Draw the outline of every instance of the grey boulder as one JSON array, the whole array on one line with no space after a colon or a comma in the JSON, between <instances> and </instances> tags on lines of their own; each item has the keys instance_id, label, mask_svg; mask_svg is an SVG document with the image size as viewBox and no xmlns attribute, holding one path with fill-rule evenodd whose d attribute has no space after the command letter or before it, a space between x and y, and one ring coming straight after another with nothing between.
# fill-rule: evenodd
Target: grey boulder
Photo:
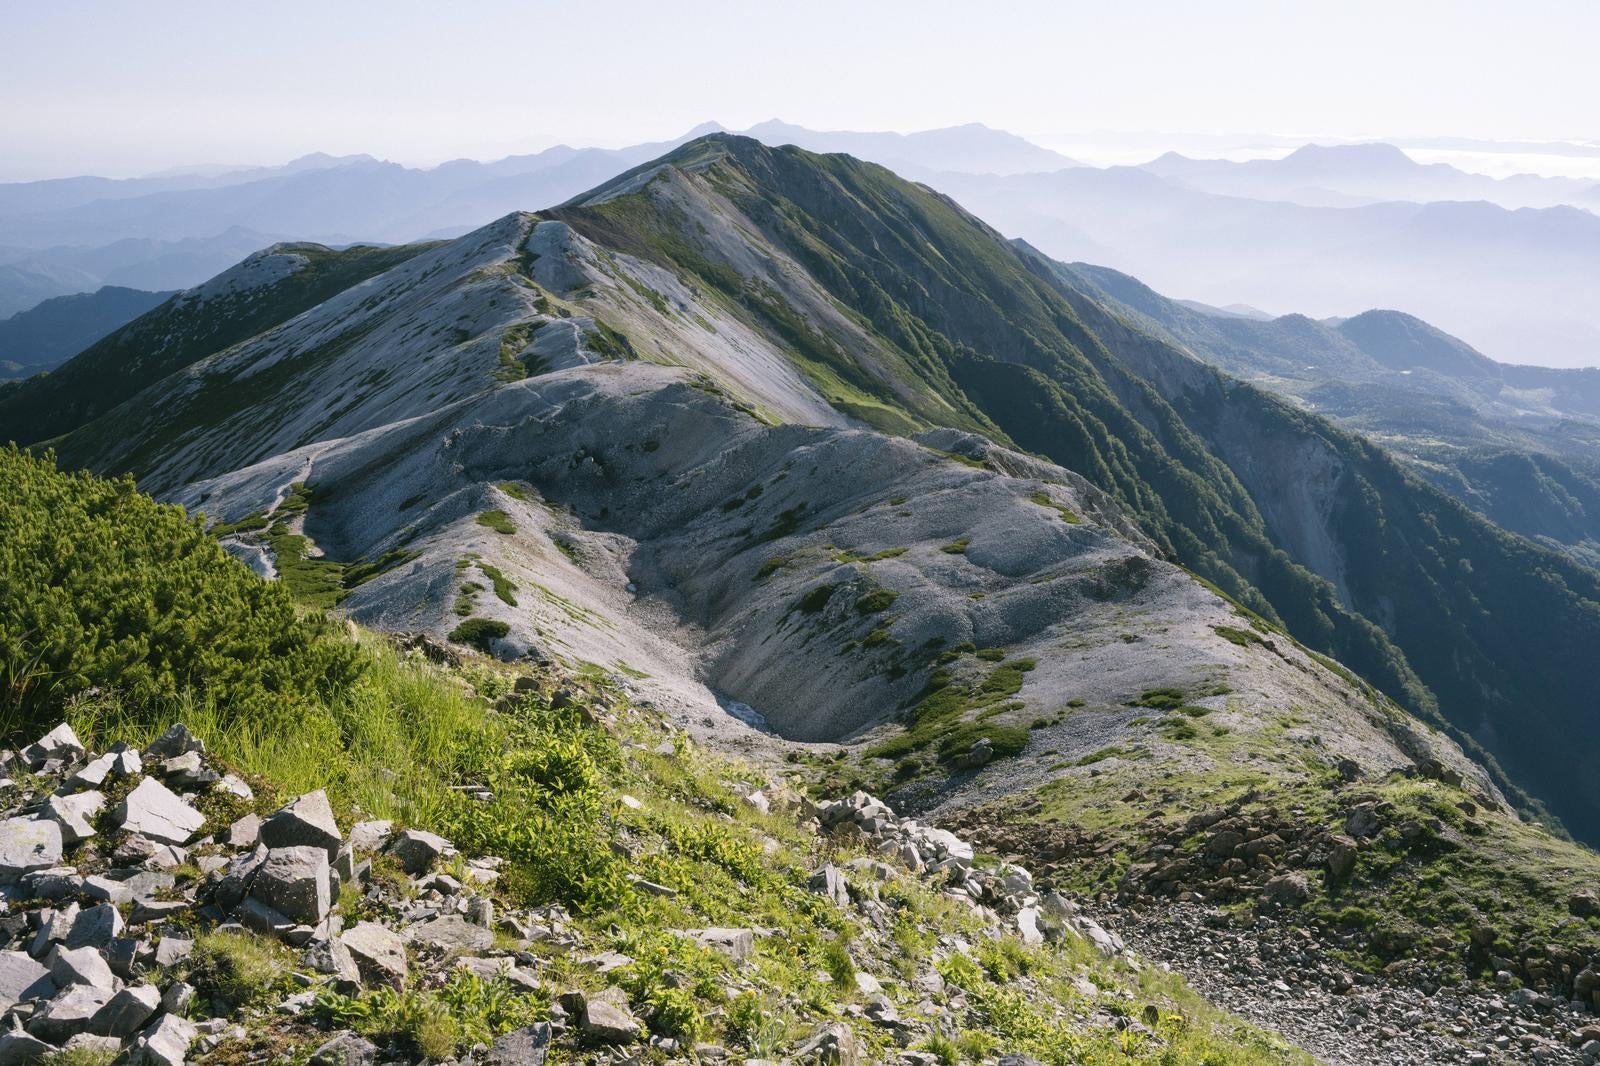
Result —
<instances>
[{"instance_id":1,"label":"grey boulder","mask_svg":"<svg viewBox=\"0 0 1600 1066\"><path fill-rule=\"evenodd\" d=\"M128 987L119 992L90 1020L90 1032L102 1036L124 1040L138 1032L158 1010L162 1000L161 993L152 985L144 984Z\"/></svg>"},{"instance_id":2,"label":"grey boulder","mask_svg":"<svg viewBox=\"0 0 1600 1066\"><path fill-rule=\"evenodd\" d=\"M264 821L260 827L260 841L269 848L314 847L323 849L330 861L336 855L342 840L325 792L318 790L297 798Z\"/></svg>"},{"instance_id":3,"label":"grey boulder","mask_svg":"<svg viewBox=\"0 0 1600 1066\"><path fill-rule=\"evenodd\" d=\"M346 1031L336 1035L313 1051L308 1061L310 1066L372 1066L376 1059L377 1049L373 1043L355 1033Z\"/></svg>"},{"instance_id":4,"label":"grey boulder","mask_svg":"<svg viewBox=\"0 0 1600 1066\"><path fill-rule=\"evenodd\" d=\"M193 735L183 723L176 723L167 729L145 749L144 755L153 760L168 760L190 753L203 753L205 749L204 743Z\"/></svg>"},{"instance_id":5,"label":"grey boulder","mask_svg":"<svg viewBox=\"0 0 1600 1066\"><path fill-rule=\"evenodd\" d=\"M255 876L250 894L257 900L290 919L312 925L320 923L331 907L331 886L328 856L323 848L312 846L291 846L271 850Z\"/></svg>"},{"instance_id":6,"label":"grey boulder","mask_svg":"<svg viewBox=\"0 0 1600 1066\"><path fill-rule=\"evenodd\" d=\"M620 989L609 988L594 996L586 999L579 1018L579 1027L587 1041L600 1044L626 1044L639 1040L643 1027L628 1008L625 997Z\"/></svg>"},{"instance_id":7,"label":"grey boulder","mask_svg":"<svg viewBox=\"0 0 1600 1066\"><path fill-rule=\"evenodd\" d=\"M0 885L13 884L30 872L51 868L59 864L62 856L63 836L59 823L48 819L10 818L0 822Z\"/></svg>"},{"instance_id":8,"label":"grey boulder","mask_svg":"<svg viewBox=\"0 0 1600 1066\"><path fill-rule=\"evenodd\" d=\"M383 925L371 922L362 922L342 934L340 941L350 954L363 980L370 983L388 985L398 990L402 988L408 973L408 966L404 942L400 936Z\"/></svg>"},{"instance_id":9,"label":"grey boulder","mask_svg":"<svg viewBox=\"0 0 1600 1066\"><path fill-rule=\"evenodd\" d=\"M97 950L91 947L67 948L57 945L47 959L51 977L58 986L87 985L114 990L117 982L107 962Z\"/></svg>"},{"instance_id":10,"label":"grey boulder","mask_svg":"<svg viewBox=\"0 0 1600 1066\"><path fill-rule=\"evenodd\" d=\"M31 768L38 769L51 760L70 762L85 756L86 750L68 723L62 723L34 743L22 749L21 755Z\"/></svg>"},{"instance_id":11,"label":"grey boulder","mask_svg":"<svg viewBox=\"0 0 1600 1066\"><path fill-rule=\"evenodd\" d=\"M847 880L842 870L830 862L809 879L808 888L813 892L826 897L839 906L847 907L850 902Z\"/></svg>"},{"instance_id":12,"label":"grey boulder","mask_svg":"<svg viewBox=\"0 0 1600 1066\"><path fill-rule=\"evenodd\" d=\"M83 984L74 984L59 993L28 1021L26 1027L29 1033L51 1043L59 1044L80 1033L89 1031L94 1018L111 1000L116 993L112 988Z\"/></svg>"},{"instance_id":13,"label":"grey boulder","mask_svg":"<svg viewBox=\"0 0 1600 1066\"><path fill-rule=\"evenodd\" d=\"M418 830L406 830L393 840L389 849L406 873L416 876L430 869L434 863L450 846L449 842L436 834Z\"/></svg>"},{"instance_id":14,"label":"grey boulder","mask_svg":"<svg viewBox=\"0 0 1600 1066\"><path fill-rule=\"evenodd\" d=\"M491 1066L541 1066L546 1061L552 1039L552 1029L548 1022L540 1022L503 1034L494 1041L488 1052L487 1061Z\"/></svg>"},{"instance_id":15,"label":"grey boulder","mask_svg":"<svg viewBox=\"0 0 1600 1066\"><path fill-rule=\"evenodd\" d=\"M411 940L447 951L469 951L482 950L494 945L494 935L489 930L474 924L456 914L447 914L412 927L406 933Z\"/></svg>"},{"instance_id":16,"label":"grey boulder","mask_svg":"<svg viewBox=\"0 0 1600 1066\"><path fill-rule=\"evenodd\" d=\"M16 951L0 952L0 1015L18 1003L51 998L57 993L57 987L47 969L24 952Z\"/></svg>"},{"instance_id":17,"label":"grey boulder","mask_svg":"<svg viewBox=\"0 0 1600 1066\"><path fill-rule=\"evenodd\" d=\"M152 778L145 778L118 806L116 814L118 824L127 832L134 833L156 842L179 845L186 843L202 826L205 817L164 785Z\"/></svg>"},{"instance_id":18,"label":"grey boulder","mask_svg":"<svg viewBox=\"0 0 1600 1066\"><path fill-rule=\"evenodd\" d=\"M95 836L93 820L103 808L106 801L103 793L93 790L70 794L54 794L46 802L39 816L55 821L60 825L64 842L70 844Z\"/></svg>"},{"instance_id":19,"label":"grey boulder","mask_svg":"<svg viewBox=\"0 0 1600 1066\"><path fill-rule=\"evenodd\" d=\"M45 1060L58 1052L56 1047L22 1031L0 1031L0 1066L25 1066Z\"/></svg>"},{"instance_id":20,"label":"grey boulder","mask_svg":"<svg viewBox=\"0 0 1600 1066\"><path fill-rule=\"evenodd\" d=\"M173 1014L163 1014L139 1036L126 1053L126 1062L131 1066L141 1063L148 1063L152 1066L183 1066L189 1048L199 1033L193 1022Z\"/></svg>"}]
</instances>

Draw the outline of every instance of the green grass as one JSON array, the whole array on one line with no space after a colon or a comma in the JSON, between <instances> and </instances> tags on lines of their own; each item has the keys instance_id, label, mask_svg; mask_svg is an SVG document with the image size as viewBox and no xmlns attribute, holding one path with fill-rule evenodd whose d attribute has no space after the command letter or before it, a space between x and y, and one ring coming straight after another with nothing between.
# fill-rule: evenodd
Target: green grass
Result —
<instances>
[{"instance_id":1,"label":"green grass","mask_svg":"<svg viewBox=\"0 0 1600 1066\"><path fill-rule=\"evenodd\" d=\"M1239 647L1249 647L1264 644L1263 639L1253 631L1223 625L1215 625L1211 628L1220 636Z\"/></svg>"},{"instance_id":2,"label":"green grass","mask_svg":"<svg viewBox=\"0 0 1600 1066\"><path fill-rule=\"evenodd\" d=\"M875 586L856 600L855 607L858 612L864 615L876 614L886 610L892 605L898 597L897 593L881 586Z\"/></svg>"},{"instance_id":3,"label":"green grass","mask_svg":"<svg viewBox=\"0 0 1600 1066\"><path fill-rule=\"evenodd\" d=\"M940 763L948 763L967 751L980 736L989 739L997 757L1015 756L1026 747L1030 729L997 719L1021 709L1022 705L1008 699L1021 689L1025 675L1036 667L1034 659L1021 658L993 666L980 676L959 682L950 668L935 669L906 717L904 732L865 749L865 759L897 760L932 750ZM907 772L897 768L896 773L903 778ZM917 763L917 767L927 769L927 764Z\"/></svg>"},{"instance_id":4,"label":"green grass","mask_svg":"<svg viewBox=\"0 0 1600 1066\"><path fill-rule=\"evenodd\" d=\"M479 513L476 518L477 524L483 526L503 535L510 535L515 533L515 527L506 513L500 509L491 509Z\"/></svg>"},{"instance_id":5,"label":"green grass","mask_svg":"<svg viewBox=\"0 0 1600 1066\"><path fill-rule=\"evenodd\" d=\"M754 770L679 742L670 754L659 753L660 723L631 709L598 671L552 679L497 714L486 703L510 693L515 668L475 661L457 673L417 660L403 661L379 638L369 638L360 650L371 658L360 690L325 708L333 728L266 735L235 729L219 735L205 713L185 715L216 756L250 776L264 809L311 788L327 787L342 825L355 809L441 832L468 855L493 854L508 860L494 891L508 908L558 902L570 909L586 950L616 949L637 960L602 979L554 955L546 966L546 988L617 984L657 1036L720 1041L747 1054L778 1054L852 1000L859 936L855 918L806 889L817 841L790 815L761 815L740 801L732 782L759 779ZM1173 979L1135 976L1071 940L1061 948L982 947L966 966L945 966L972 1005L962 1017L962 1048L1016 1047L1058 1062L1064 1054L1093 1066L1162 1060L1121 1049L1005 992L1015 975L1026 972L1050 1001L1074 1005L1071 983L1085 968L1107 987L1124 987L1189 1022L1169 1029L1174 1053L1206 1052L1216 1064L1302 1063L1204 1004ZM341 996L324 987L310 1010L313 1019L439 1060L549 1014L547 993L525 993L459 972L443 983ZM199 943L186 976L205 992L239 1004L268 1004L290 990L294 964L276 944L247 935L211 934ZM894 943L922 952L944 935L982 942L975 916L914 879L884 884L881 899L897 930ZM758 926L772 930L742 967L665 930L709 925ZM484 782L495 798L487 803L467 799L451 786L462 780ZM629 874L672 887L678 895L660 898L636 890ZM283 1033L302 1053L326 1036L290 1027ZM607 729L584 715L590 703L605 703L619 724ZM576 704L554 710L544 693L558 684L576 695ZM100 742L118 734L118 723L105 718L84 724ZM623 792L643 799L637 811L617 802ZM403 776L378 772L398 764L409 768Z\"/></svg>"},{"instance_id":6,"label":"green grass","mask_svg":"<svg viewBox=\"0 0 1600 1066\"><path fill-rule=\"evenodd\" d=\"M1030 501L1038 505L1054 510L1065 523L1072 524L1079 524L1082 520L1077 514L1068 508L1055 502L1044 490L1037 490L1029 496Z\"/></svg>"},{"instance_id":7,"label":"green grass","mask_svg":"<svg viewBox=\"0 0 1600 1066\"><path fill-rule=\"evenodd\" d=\"M496 380L504 382L517 380L528 376L529 368L517 356L525 348L535 328L535 323L519 323L506 329L502 335L498 349L499 364L494 375Z\"/></svg>"},{"instance_id":8,"label":"green grass","mask_svg":"<svg viewBox=\"0 0 1600 1066\"><path fill-rule=\"evenodd\" d=\"M239 1010L269 1006L293 987L292 972L296 961L290 952L273 941L246 933L211 931L197 934L190 956L185 961L186 979L202 993L220 998Z\"/></svg>"},{"instance_id":9,"label":"green grass","mask_svg":"<svg viewBox=\"0 0 1600 1066\"><path fill-rule=\"evenodd\" d=\"M968 538L961 538L940 547L940 551L947 554L965 554L965 553L970 542Z\"/></svg>"},{"instance_id":10,"label":"green grass","mask_svg":"<svg viewBox=\"0 0 1600 1066\"><path fill-rule=\"evenodd\" d=\"M495 640L505 637L509 631L509 625L502 621L471 617L456 626L449 635L450 640L477 648L485 653L489 652Z\"/></svg>"},{"instance_id":11,"label":"green grass","mask_svg":"<svg viewBox=\"0 0 1600 1066\"><path fill-rule=\"evenodd\" d=\"M505 576L501 570L494 566L478 560L475 565L491 581L496 597L509 606L515 607L519 604L514 594L516 588L515 583Z\"/></svg>"}]
</instances>

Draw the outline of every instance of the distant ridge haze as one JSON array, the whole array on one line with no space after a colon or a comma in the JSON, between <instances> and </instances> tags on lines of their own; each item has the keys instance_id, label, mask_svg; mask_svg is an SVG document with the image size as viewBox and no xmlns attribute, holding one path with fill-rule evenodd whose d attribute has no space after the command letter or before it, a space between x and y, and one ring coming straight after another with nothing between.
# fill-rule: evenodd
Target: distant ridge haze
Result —
<instances>
[{"instance_id":1,"label":"distant ridge haze","mask_svg":"<svg viewBox=\"0 0 1600 1066\"><path fill-rule=\"evenodd\" d=\"M976 123L910 133L812 130L774 118L744 131L762 141L866 158L947 193L1011 236L1025 238L1054 257L1104 263L1168 291L1221 307L1293 309L1321 317L1354 315L1373 307L1396 307L1429 321L1505 362L1571 366L1600 363L1600 324L1587 309L1600 269L1600 185L1577 179L1525 176L1497 179L1440 164L1421 164L1393 144L1303 145L1277 158L1238 162L1164 153L1139 166L1096 168L1005 131ZM334 245L453 237L513 210L546 208L722 125L708 121L676 138L619 148L554 147L486 162L460 158L423 170L361 154L312 153L278 166L179 168L138 180L81 177L0 186L0 316L25 309L49 297L114 285L162 290L194 284L275 240L309 240Z\"/></svg>"}]
</instances>

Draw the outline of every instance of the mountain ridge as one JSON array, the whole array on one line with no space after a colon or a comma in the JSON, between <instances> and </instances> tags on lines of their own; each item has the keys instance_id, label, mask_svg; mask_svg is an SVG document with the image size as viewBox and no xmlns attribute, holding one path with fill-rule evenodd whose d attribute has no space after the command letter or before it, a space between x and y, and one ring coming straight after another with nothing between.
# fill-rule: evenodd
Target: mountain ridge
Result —
<instances>
[{"instance_id":1,"label":"mountain ridge","mask_svg":"<svg viewBox=\"0 0 1600 1066\"><path fill-rule=\"evenodd\" d=\"M1084 303L1072 312L1050 264L1020 258L984 226L936 194L900 183L889 172L837 156L812 156L729 137L711 137L684 147L544 216L628 255L668 265L675 278L693 277L702 295L681 297L783 338L805 377L835 407L901 433L942 423L984 430L1002 441L1028 427L1027 445L1087 471L1136 515L1161 546L1270 617L1286 610L1292 629L1355 665L1422 714L1434 713L1432 699L1376 625L1339 605L1353 562L1303 539L1277 540L1314 525L1256 505L1271 498L1273 481L1242 482L1188 421L1216 433L1212 415L1245 395L1194 378L1198 364L1118 325ZM795 288L795 270L773 272L758 259L737 260L754 274L716 264L718 239L740 256L738 229L717 220L716 213L745 219L824 286ZM1019 423L1010 398L1018 387L1045 390L1092 431L1088 437L1038 437L1039 426L1069 427L1058 415ZM540 221L534 229L558 243L535 256L534 286L564 285L560 232ZM1183 415L1125 364L1135 354L1171 382L1168 398L1189 405ZM1303 431L1289 414L1252 397L1239 410L1293 434ZM733 387L756 410L782 399L766 380ZM685 243L690 208L722 227ZM88 458L94 434L61 443L66 457ZM1089 312L1119 347L1116 357L1079 316ZM616 322L632 353L645 352L645 334ZM1349 440L1333 451L1359 466L1372 460ZM183 481L221 472L185 459ZM1398 480L1384 489L1397 503L1418 487ZM930 239L946 251L937 261L919 250ZM1491 557L1505 549L1491 538L1478 544ZM1435 685L1452 669L1434 663ZM238 461L256 461L272 452L256 450ZM1326 507L1338 495L1296 506ZM139 437L120 429L100 440ZM283 437L280 449L311 438ZM605 332L579 324L586 337ZM780 189L781 200L755 191ZM1556 640L1546 654L1564 654ZM721 163L732 157L742 172Z\"/></svg>"},{"instance_id":2,"label":"mountain ridge","mask_svg":"<svg viewBox=\"0 0 1600 1066\"><path fill-rule=\"evenodd\" d=\"M1600 858L1536 823L1541 799L1581 837L1589 831L1582 668L1595 626L1596 574L1502 532L1417 481L1379 447L1197 360L1060 264L1001 236L947 197L872 164L719 134L687 144L553 210L510 214L458 240L403 251L403 260L298 311L279 301L258 331L208 352L201 338L164 375L50 444L63 464L136 473L145 487L199 515L227 550L313 607L511 661L624 676L698 740L799 767L825 796L868 792L920 818L982 827L1081 897L1172 918L1171 935L1204 942L1209 914L1248 914L1236 950L1258 953L1285 931L1299 938L1307 1004L1335 986L1334 954L1390 999L1449 982L1482 996L1500 971L1564 999L1594 991L1580 975L1600 956L1600 927L1582 919L1581 887L1600 875ZM1423 1054L1410 1036L1394 1036L1397 1061ZM1363 1026L1331 1000L1316 1013ZM194 300L184 314L204 322L209 299Z\"/></svg>"}]
</instances>

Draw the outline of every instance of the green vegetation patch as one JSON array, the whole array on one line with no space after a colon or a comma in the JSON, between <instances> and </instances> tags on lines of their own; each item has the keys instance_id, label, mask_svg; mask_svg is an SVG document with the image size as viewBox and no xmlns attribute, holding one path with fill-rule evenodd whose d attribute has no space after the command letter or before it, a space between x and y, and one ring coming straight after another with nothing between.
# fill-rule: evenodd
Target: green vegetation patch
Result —
<instances>
[{"instance_id":1,"label":"green vegetation patch","mask_svg":"<svg viewBox=\"0 0 1600 1066\"><path fill-rule=\"evenodd\" d=\"M516 529L506 512L500 509L491 509L479 513L476 517L476 523L503 535L510 535L515 533Z\"/></svg>"},{"instance_id":2,"label":"green vegetation patch","mask_svg":"<svg viewBox=\"0 0 1600 1066\"><path fill-rule=\"evenodd\" d=\"M338 690L359 676L358 658L321 613L300 614L287 586L261 581L179 507L159 504L138 492L130 478L107 480L85 473L59 473L51 456L33 457L8 446L0 456L0 646L0 742L35 736L58 720L67 700L90 689L117 689L139 713L154 717L182 694L216 700L229 717L269 725L285 721L299 702Z\"/></svg>"},{"instance_id":3,"label":"green vegetation patch","mask_svg":"<svg viewBox=\"0 0 1600 1066\"><path fill-rule=\"evenodd\" d=\"M477 648L485 653L489 653L495 640L505 637L509 632L509 626L505 621L487 619L479 617L471 617L456 626L448 635L450 640Z\"/></svg>"},{"instance_id":4,"label":"green vegetation patch","mask_svg":"<svg viewBox=\"0 0 1600 1066\"><path fill-rule=\"evenodd\" d=\"M491 581L496 597L509 606L515 607L519 604L514 594L517 586L496 567L480 560L476 562L477 568Z\"/></svg>"},{"instance_id":5,"label":"green vegetation patch","mask_svg":"<svg viewBox=\"0 0 1600 1066\"><path fill-rule=\"evenodd\" d=\"M1215 625L1211 627L1219 636L1240 647L1248 647L1265 644L1264 640L1253 631L1224 625Z\"/></svg>"},{"instance_id":6,"label":"green vegetation patch","mask_svg":"<svg viewBox=\"0 0 1600 1066\"><path fill-rule=\"evenodd\" d=\"M855 606L857 611L864 615L879 613L886 610L893 605L899 594L884 587L876 585L857 599Z\"/></svg>"},{"instance_id":7,"label":"green vegetation patch","mask_svg":"<svg viewBox=\"0 0 1600 1066\"><path fill-rule=\"evenodd\" d=\"M625 336L602 322L595 320L594 329L584 333L584 344L587 349L608 359L623 361L636 358L633 348Z\"/></svg>"},{"instance_id":8,"label":"green vegetation patch","mask_svg":"<svg viewBox=\"0 0 1600 1066\"><path fill-rule=\"evenodd\" d=\"M1020 690L1025 674L1036 668L1035 660L1021 658L997 665L969 682L958 682L950 668L935 669L905 719L906 731L871 747L864 754L869 759L899 759L932 749L939 761L948 762L964 754L979 738L988 738L997 758L1019 754L1026 746L1030 730L1025 727L999 722L998 717L1021 709L1025 704L1008 699ZM907 777L907 769L897 768L898 777ZM906 764L912 769L921 764Z\"/></svg>"},{"instance_id":9,"label":"green vegetation patch","mask_svg":"<svg viewBox=\"0 0 1600 1066\"><path fill-rule=\"evenodd\" d=\"M821 585L810 590L801 597L795 604L795 609L805 614L814 614L819 612L827 605L834 593L837 586L831 585Z\"/></svg>"},{"instance_id":10,"label":"green vegetation patch","mask_svg":"<svg viewBox=\"0 0 1600 1066\"><path fill-rule=\"evenodd\" d=\"M1069 524L1080 524L1082 520L1076 513L1063 505L1056 503L1044 490L1037 490L1029 496L1030 501L1038 505L1055 511L1063 521Z\"/></svg>"}]
</instances>

